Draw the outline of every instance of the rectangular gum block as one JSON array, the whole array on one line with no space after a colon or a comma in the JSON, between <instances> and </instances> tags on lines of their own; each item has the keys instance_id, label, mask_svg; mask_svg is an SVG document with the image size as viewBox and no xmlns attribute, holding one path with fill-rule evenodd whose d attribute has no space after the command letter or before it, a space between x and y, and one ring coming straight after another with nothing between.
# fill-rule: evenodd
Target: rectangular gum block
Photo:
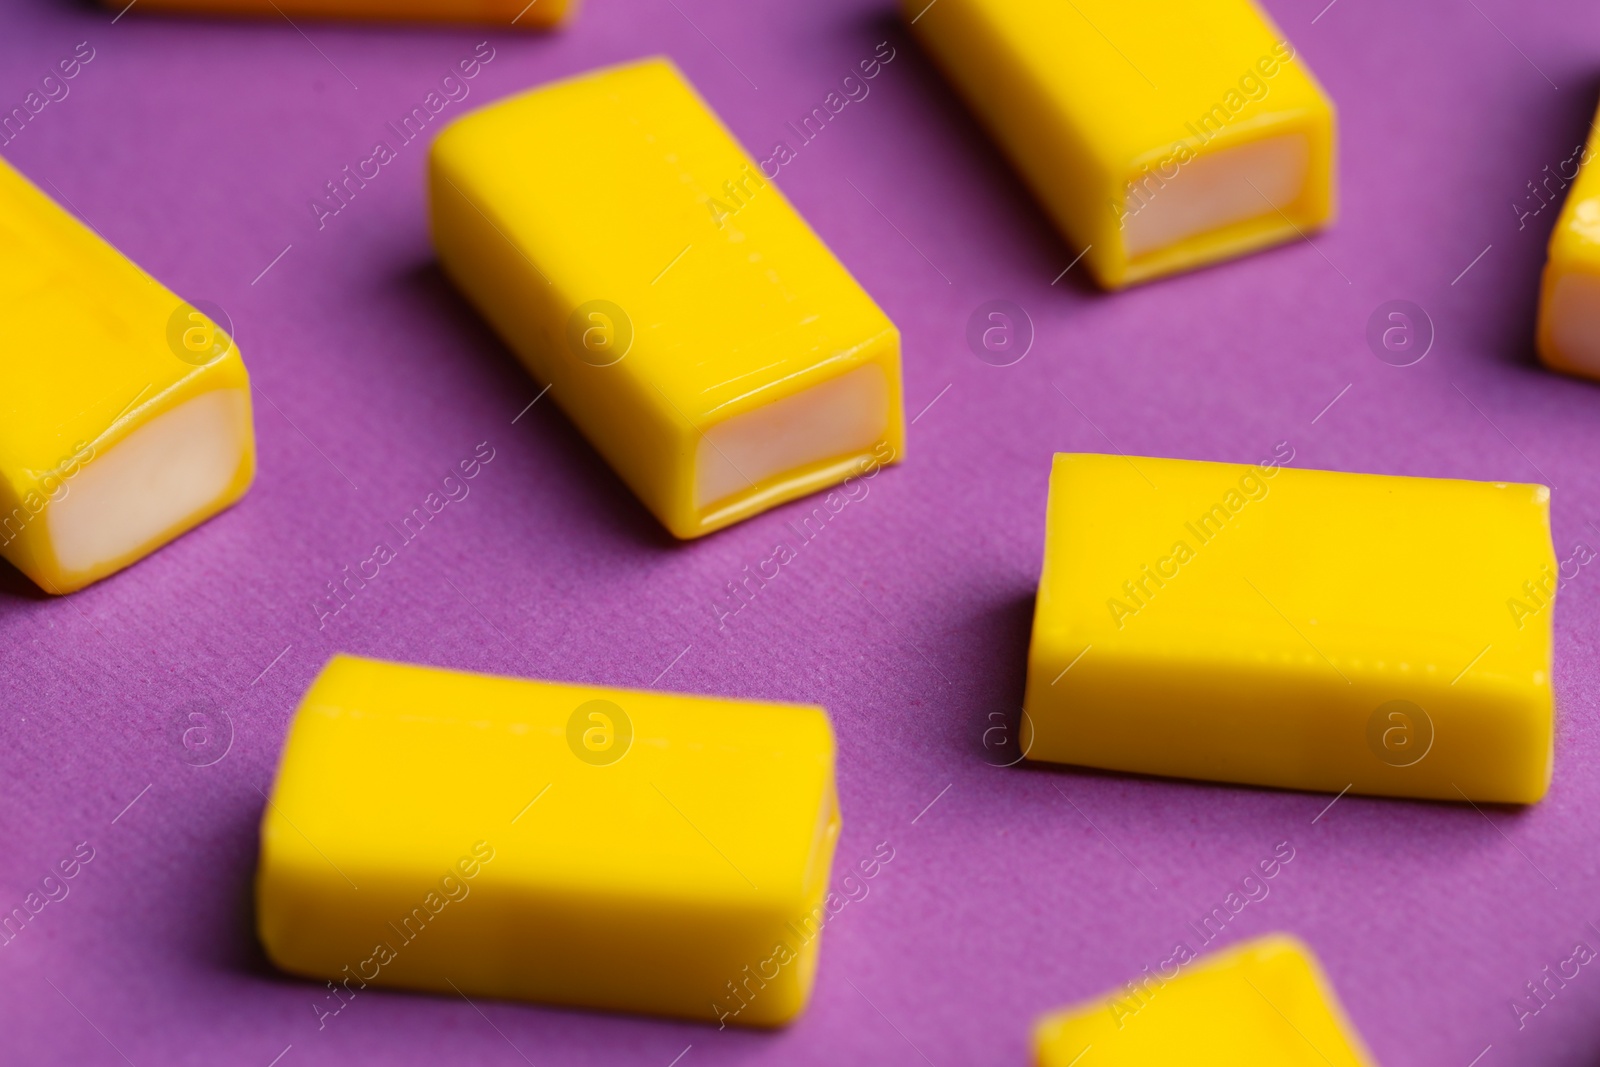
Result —
<instances>
[{"instance_id":1,"label":"rectangular gum block","mask_svg":"<svg viewBox=\"0 0 1600 1067\"><path fill-rule=\"evenodd\" d=\"M758 1026L786 1024L804 1008L813 981L832 857L839 830L832 729L822 708L499 678L338 655L319 674L294 717L262 825L257 891L259 935L270 959L281 969L333 984L318 1015L333 1014L368 985L544 1002Z\"/></svg>"},{"instance_id":2,"label":"rectangular gum block","mask_svg":"<svg viewBox=\"0 0 1600 1067\"><path fill-rule=\"evenodd\" d=\"M579 5L576 0L461 0L138 0L138 12L160 11L202 15L230 15L279 19L300 17L344 19L472 22L524 29L552 28L570 20ZM103 0L104 6L118 11L128 6L128 0Z\"/></svg>"},{"instance_id":3,"label":"rectangular gum block","mask_svg":"<svg viewBox=\"0 0 1600 1067\"><path fill-rule=\"evenodd\" d=\"M641 501L679 538L695 538L904 454L899 333L667 59L656 58L593 73L513 97L457 120L437 138L429 161L434 242L445 270Z\"/></svg>"},{"instance_id":4,"label":"rectangular gum block","mask_svg":"<svg viewBox=\"0 0 1600 1067\"><path fill-rule=\"evenodd\" d=\"M1157 1067L1179 1064L1201 1067L1270 1064L1274 1067L1377 1067L1350 1023L1311 950L1291 937L1277 933L1201 958L1185 944L1155 968L1098 999L1045 1016L1034 1029L1034 1054L1037 1067Z\"/></svg>"},{"instance_id":5,"label":"rectangular gum block","mask_svg":"<svg viewBox=\"0 0 1600 1067\"><path fill-rule=\"evenodd\" d=\"M255 471L255 451L248 375L237 348L217 324L156 281L0 160L0 554L48 593L70 593L125 567L232 504L247 490Z\"/></svg>"},{"instance_id":6,"label":"rectangular gum block","mask_svg":"<svg viewBox=\"0 0 1600 1067\"><path fill-rule=\"evenodd\" d=\"M1281 444L1272 457L1252 465L1082 454L1056 455L1050 481L1044 560L1036 604L1021 739L1029 759L1129 772L1299 789L1480 802L1532 803L1546 795L1552 762L1551 634L1556 578L1545 486L1327 472L1284 467L1294 451Z\"/></svg>"},{"instance_id":7,"label":"rectangular gum block","mask_svg":"<svg viewBox=\"0 0 1600 1067\"><path fill-rule=\"evenodd\" d=\"M1578 169L1550 238L1542 281L1535 342L1540 359L1553 370L1600 379L1600 172L1590 164L1600 142L1600 135L1592 124L1589 140L1578 155ZM1565 178L1564 165L1557 165Z\"/></svg>"},{"instance_id":8,"label":"rectangular gum block","mask_svg":"<svg viewBox=\"0 0 1600 1067\"><path fill-rule=\"evenodd\" d=\"M1158 0L1134 5L1118 0L901 0L913 31L1024 178L1070 245L1104 288L1114 289L1294 240L1330 222L1333 214L1334 114L1331 104L1291 45L1250 0Z\"/></svg>"}]
</instances>

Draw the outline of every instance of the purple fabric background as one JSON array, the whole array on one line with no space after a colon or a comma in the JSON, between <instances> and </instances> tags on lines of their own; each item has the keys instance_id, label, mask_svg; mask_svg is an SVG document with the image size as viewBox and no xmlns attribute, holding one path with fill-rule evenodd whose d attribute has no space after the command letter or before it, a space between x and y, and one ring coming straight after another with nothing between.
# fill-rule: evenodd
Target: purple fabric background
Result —
<instances>
[{"instance_id":1,"label":"purple fabric background","mask_svg":"<svg viewBox=\"0 0 1600 1067\"><path fill-rule=\"evenodd\" d=\"M1581 940L1600 948L1595 641L1600 565L1566 582L1556 616L1557 757L1550 798L1527 812L1346 797L1314 823L1329 797L1061 770L996 769L982 733L1018 708L1051 452L1074 449L1248 462L1289 440L1302 467L1552 483L1557 553L1600 538L1600 391L1538 369L1529 340L1551 207L1519 226L1515 203L1584 138L1600 86L1600 10L1575 2L1336 0L1277 0L1268 5L1339 104L1341 220L1317 239L1110 297L1089 290L1066 247L882 1L752 5L728 0L592 0L569 31L548 37L468 28L210 21L114 13L64 0L10 0L0 18L0 104L9 109L81 40L96 56L4 155L179 293L227 308L256 383L260 478L239 506L124 573L66 600L41 599L15 571L0 572L0 909L11 909L82 840L96 856L0 955L0 1060L84 1064L594 1064L736 1063L1020 1063L1038 1013L1103 991L1154 965L1281 840L1297 855L1225 938L1286 929L1312 943L1382 1063L1580 1065L1600 1056L1600 965L1585 968L1520 1030L1508 1001ZM259 817L286 721L308 681L335 649L491 672L824 703L838 725L843 867L889 841L896 856L828 929L812 1008L788 1031L761 1033L518 1005L368 991L318 1032L314 986L274 974L253 941L250 897ZM904 331L909 451L719 633L712 608L725 584L768 553L797 504L690 545L673 544L547 401L523 412L537 388L438 273L424 228L421 141L410 146L319 232L307 202L485 37L497 51L463 108L600 64L666 51L758 156L885 39L896 59L778 179L791 199ZM496 458L418 541L320 631L313 603L481 440ZM1376 360L1363 339L1372 309L1395 297L1420 302L1438 328L1430 356L1402 370ZM991 298L1020 302L1038 329L1032 353L1006 369L978 361L963 339L969 313ZM231 717L232 747L214 766L190 766L180 739L191 700Z\"/></svg>"}]
</instances>

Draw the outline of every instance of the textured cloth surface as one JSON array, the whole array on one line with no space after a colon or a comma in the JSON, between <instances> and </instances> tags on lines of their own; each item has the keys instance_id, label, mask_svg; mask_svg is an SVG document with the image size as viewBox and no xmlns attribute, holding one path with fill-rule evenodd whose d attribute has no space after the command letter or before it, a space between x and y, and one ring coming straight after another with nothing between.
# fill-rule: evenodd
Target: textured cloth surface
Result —
<instances>
[{"instance_id":1,"label":"textured cloth surface","mask_svg":"<svg viewBox=\"0 0 1600 1067\"><path fill-rule=\"evenodd\" d=\"M1551 483L1557 556L1600 541L1600 389L1539 370L1530 348L1543 246L1555 213L1530 191L1573 158L1600 92L1600 12L1585 3L1277 1L1270 8L1340 107L1341 219L1325 235L1111 297L1088 289L1074 257L884 3L741 4L730 0L591 0L568 32L543 37L497 29L181 19L54 0L13 0L0 15L0 109L30 113L0 152L175 291L226 309L255 382L261 474L240 505L125 572L65 601L42 598L14 571L0 568L0 909L22 908L63 860L75 872L0 950L0 1045L8 1062L98 1064L605 1064L1022 1063L1033 1018L1154 969L1284 841L1292 856L1212 945L1276 929L1297 933L1319 952L1355 1021L1383 1063L1435 1065L1588 1063L1600 1054L1600 972L1551 981L1580 941L1600 949L1595 630L1600 566L1570 564L1555 617L1558 741L1552 794L1529 811L1314 795L1000 765L1019 705L1051 452L1071 449L1251 462L1288 441L1296 466ZM273 972L251 932L256 830L287 721L309 680L334 650L484 671L825 704L837 725L843 826L835 879L886 842L894 855L828 924L810 1012L779 1034L369 989L317 1025L326 990ZM694 544L674 544L561 417L433 264L424 212L425 138L465 109L560 76L656 52L670 53L756 157L782 163L778 184L904 332L909 452L802 544L790 528L819 498L790 505ZM1437 335L1422 362L1398 368L1376 358L1365 337L1374 309L1399 298L1424 307ZM1025 307L1036 337L1020 363L994 367L968 348L968 318L992 299ZM891 58L809 144L792 129L883 43ZM396 554L334 615L326 591L382 544ZM746 604L725 591L782 543L795 554ZM391 127L436 91L439 111L409 145ZM449 500L409 544L395 530L434 493ZM337 213L309 206L348 167L357 175ZM484 441L493 456L469 482L445 480ZM40 82L76 50L93 52L68 81ZM492 56L468 82L442 79L474 52Z\"/></svg>"}]
</instances>

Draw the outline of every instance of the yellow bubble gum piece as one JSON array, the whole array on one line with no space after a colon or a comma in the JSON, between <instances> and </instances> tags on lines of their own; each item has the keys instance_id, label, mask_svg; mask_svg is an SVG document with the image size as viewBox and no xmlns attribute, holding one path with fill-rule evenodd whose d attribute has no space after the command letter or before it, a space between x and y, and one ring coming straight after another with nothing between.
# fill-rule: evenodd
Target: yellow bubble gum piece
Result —
<instances>
[{"instance_id":1,"label":"yellow bubble gum piece","mask_svg":"<svg viewBox=\"0 0 1600 1067\"><path fill-rule=\"evenodd\" d=\"M221 327L155 280L0 160L0 554L49 593L69 593L126 567L239 499L254 478L255 454L248 375L237 348Z\"/></svg>"},{"instance_id":2,"label":"yellow bubble gum piece","mask_svg":"<svg viewBox=\"0 0 1600 1067\"><path fill-rule=\"evenodd\" d=\"M1352 1028L1310 949L1291 937L1273 934L1197 960L1191 951L1173 957L1099 999L1045 1016L1034 1029L1036 1067L1165 1067L1240 1067L1245 1064L1278 1067L1376 1067L1356 1031Z\"/></svg>"},{"instance_id":3,"label":"yellow bubble gum piece","mask_svg":"<svg viewBox=\"0 0 1600 1067\"><path fill-rule=\"evenodd\" d=\"M680 539L700 536L781 503L873 471L904 453L899 333L667 59L647 59L523 93L459 119L440 134L431 153L430 182L434 241L443 267L645 505Z\"/></svg>"},{"instance_id":4,"label":"yellow bubble gum piece","mask_svg":"<svg viewBox=\"0 0 1600 1067\"><path fill-rule=\"evenodd\" d=\"M340 986L321 1011L331 1015L368 985L546 1002L764 1027L786 1023L804 1008L813 981L832 857L839 830L832 730L821 708L527 681L339 656L318 676L293 720L262 830L257 890L259 935L273 963L285 970Z\"/></svg>"},{"instance_id":5,"label":"yellow bubble gum piece","mask_svg":"<svg viewBox=\"0 0 1600 1067\"><path fill-rule=\"evenodd\" d=\"M1294 450L1285 444L1257 465L1081 454L1056 455L1050 482L1045 551L1030 651L1021 743L1030 759L1140 773L1303 789L1481 802L1533 803L1546 795L1552 762L1551 635L1556 579L1545 486L1341 473L1284 467Z\"/></svg>"},{"instance_id":6,"label":"yellow bubble gum piece","mask_svg":"<svg viewBox=\"0 0 1600 1067\"><path fill-rule=\"evenodd\" d=\"M1118 0L902 0L901 8L915 33L1026 180L1069 244L1102 286L1114 289L1299 238L1333 218L1334 111L1294 48L1250 0L1160 0L1132 5Z\"/></svg>"},{"instance_id":7,"label":"yellow bubble gum piece","mask_svg":"<svg viewBox=\"0 0 1600 1067\"><path fill-rule=\"evenodd\" d=\"M1591 133L1588 143L1555 168L1563 178L1574 178L1548 243L1547 262L1543 273L1536 334L1537 351L1543 363L1555 370L1600 379L1600 172L1590 162L1600 143L1600 133Z\"/></svg>"}]
</instances>

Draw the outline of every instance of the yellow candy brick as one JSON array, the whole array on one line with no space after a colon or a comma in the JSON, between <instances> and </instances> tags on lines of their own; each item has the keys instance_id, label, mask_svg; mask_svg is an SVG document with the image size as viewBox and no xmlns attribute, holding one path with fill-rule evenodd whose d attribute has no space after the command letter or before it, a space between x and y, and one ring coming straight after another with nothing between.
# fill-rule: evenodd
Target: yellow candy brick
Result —
<instances>
[{"instance_id":1,"label":"yellow candy brick","mask_svg":"<svg viewBox=\"0 0 1600 1067\"><path fill-rule=\"evenodd\" d=\"M170 11L193 14L255 16L275 19L309 17L360 19L481 22L498 24L510 28L536 29L556 26L567 20L576 10L578 0L438 0L138 0L139 11ZM102 0L107 7L120 10L128 6L128 0Z\"/></svg>"},{"instance_id":2,"label":"yellow candy brick","mask_svg":"<svg viewBox=\"0 0 1600 1067\"><path fill-rule=\"evenodd\" d=\"M254 477L255 457L248 375L233 341L207 316L174 295L0 160L0 554L49 593L69 593L126 567L239 499Z\"/></svg>"},{"instance_id":3,"label":"yellow candy brick","mask_svg":"<svg viewBox=\"0 0 1600 1067\"><path fill-rule=\"evenodd\" d=\"M1550 238L1542 283L1536 337L1537 350L1543 362L1552 369L1600 379L1600 172L1589 162L1600 147L1600 133L1593 133L1581 154L1581 164Z\"/></svg>"},{"instance_id":4,"label":"yellow candy brick","mask_svg":"<svg viewBox=\"0 0 1600 1067\"><path fill-rule=\"evenodd\" d=\"M1255 1064L1276 1067L1374 1067L1374 1063L1343 1011L1310 949L1286 935L1271 935L1197 960L1191 953L1166 960L1161 967L1096 1000L1044 1017L1033 1034L1037 1067L1159 1067L1238 1067Z\"/></svg>"},{"instance_id":5,"label":"yellow candy brick","mask_svg":"<svg viewBox=\"0 0 1600 1067\"><path fill-rule=\"evenodd\" d=\"M1332 106L1292 47L1251 0L1152 0L1134 5L1119 0L901 0L913 30L1010 158L1101 285L1113 289L1294 239L1330 221L1333 212L1334 120Z\"/></svg>"},{"instance_id":6,"label":"yellow candy brick","mask_svg":"<svg viewBox=\"0 0 1600 1067\"><path fill-rule=\"evenodd\" d=\"M271 799L263 816L257 892L259 937L277 967L335 984L317 1010L323 1023L368 984L529 1000L763 1026L784 1024L803 1009L813 981L832 857L839 830L832 731L822 708L534 682L339 656L318 676L293 720Z\"/></svg>"},{"instance_id":7,"label":"yellow candy brick","mask_svg":"<svg viewBox=\"0 0 1600 1067\"><path fill-rule=\"evenodd\" d=\"M1556 580L1545 486L1340 473L1282 467L1293 452L1282 444L1272 458L1254 465L1080 454L1057 454L1051 475L1045 550L1029 658L1023 738L1030 759L1142 773L1303 789L1460 800L1531 803L1547 791L1552 761L1551 626Z\"/></svg>"},{"instance_id":8,"label":"yellow candy brick","mask_svg":"<svg viewBox=\"0 0 1600 1067\"><path fill-rule=\"evenodd\" d=\"M433 236L443 267L645 505L680 539L702 535L903 454L899 333L667 60L647 59L531 91L463 117L441 133L430 154Z\"/></svg>"}]
</instances>

